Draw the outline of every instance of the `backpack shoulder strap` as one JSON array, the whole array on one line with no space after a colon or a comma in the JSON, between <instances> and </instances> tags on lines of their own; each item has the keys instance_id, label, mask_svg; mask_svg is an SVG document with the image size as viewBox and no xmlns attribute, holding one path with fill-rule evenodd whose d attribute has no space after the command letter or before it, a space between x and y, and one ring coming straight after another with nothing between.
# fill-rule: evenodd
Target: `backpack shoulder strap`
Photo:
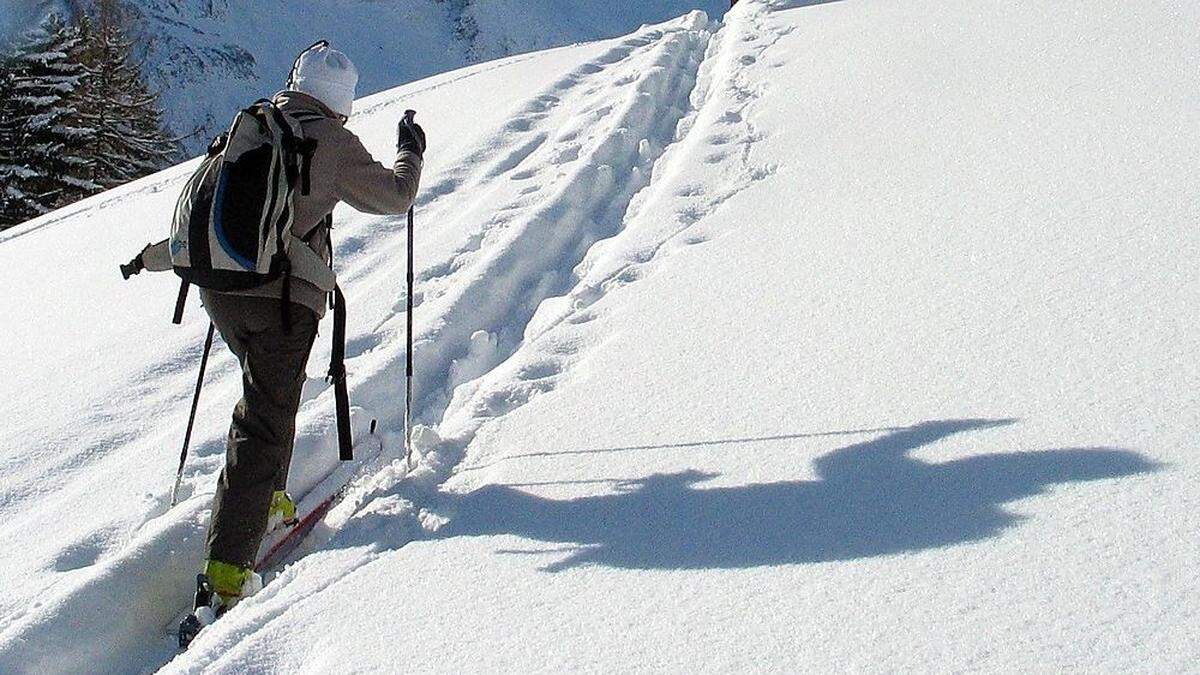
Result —
<instances>
[{"instance_id":1,"label":"backpack shoulder strap","mask_svg":"<svg viewBox=\"0 0 1200 675\"><path fill-rule=\"evenodd\" d=\"M300 184L300 193L305 196L309 195L311 187L310 178L311 161L317 146L315 139L306 138L303 133L302 122L311 119L319 119L325 116L308 112L286 113L272 102L268 108L274 124L278 128L281 135L279 142L287 158L290 173L289 178L293 180L298 179Z\"/></svg>"},{"instance_id":2,"label":"backpack shoulder strap","mask_svg":"<svg viewBox=\"0 0 1200 675\"><path fill-rule=\"evenodd\" d=\"M312 159L318 146L316 139L302 135L296 142L295 151L300 155L300 172L301 194L305 196L310 195L310 174ZM308 121L316 121L328 118L319 113L304 111L290 116L299 123L303 135L302 124Z\"/></svg>"}]
</instances>

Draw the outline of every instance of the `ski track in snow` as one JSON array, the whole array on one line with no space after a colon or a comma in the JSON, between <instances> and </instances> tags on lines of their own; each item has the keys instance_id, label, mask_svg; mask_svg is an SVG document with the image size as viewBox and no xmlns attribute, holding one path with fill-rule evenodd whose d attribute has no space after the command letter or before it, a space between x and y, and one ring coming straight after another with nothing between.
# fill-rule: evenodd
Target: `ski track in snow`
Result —
<instances>
[{"instance_id":1,"label":"ski track in snow","mask_svg":"<svg viewBox=\"0 0 1200 675\"><path fill-rule=\"evenodd\" d=\"M684 34L675 39L691 42L683 50L657 32L639 36L563 78L552 90L538 95L508 125L501 145L509 150L487 164L491 151L481 151L460 166L486 166L472 175L445 175L423 192L426 210L444 195L480 193L484 210L495 192L484 185L500 178L537 187L521 189L454 257L430 268L421 278L422 305L445 298L452 310L432 312L441 318L464 306L462 320L447 320L435 343L443 348L439 353L416 352L427 372L450 375L440 388L423 386L426 419L445 415L432 441L425 441L421 465L409 476L397 464L380 471L328 517L332 526L313 540L339 547L391 550L443 528L452 515L437 492L462 464L474 432L486 421L513 411L537 395L547 393L578 363L598 327L592 307L607 294L648 275L660 254L704 242L708 236L684 234L736 192L775 173L772 166L756 166L750 159L750 146L764 138L743 116L758 95L734 67L766 52L774 40L759 37L724 47L721 32L711 41ZM204 654L220 655L219 662L235 663L266 647L270 631L268 625L309 595L311 589L285 591L277 579L275 596L256 598L255 609L226 624L184 661L189 672L210 664ZM648 44L657 46L654 67L609 74L618 87L635 89L637 95L623 109L591 83L608 64L617 65ZM713 170L709 180L684 190L658 186L660 176L672 176L672 156L686 158L703 149ZM496 230L515 221L522 230L503 244L501 260L484 258L488 273L472 271L472 262ZM348 565L333 576L340 578L382 557L323 554L295 565ZM538 123L559 106L571 106L574 124L550 134ZM492 322L469 321L473 307L501 308ZM569 237L547 255L546 237L561 227ZM610 179L612 166L629 168L625 184ZM583 87L583 100L563 92ZM647 119L645 105L660 113ZM761 27L752 13L750 31ZM533 201L549 189L550 200ZM450 403L437 399L453 390ZM475 283L457 280L464 273Z\"/></svg>"},{"instance_id":2,"label":"ski track in snow","mask_svg":"<svg viewBox=\"0 0 1200 675\"><path fill-rule=\"evenodd\" d=\"M462 459L475 428L550 390L580 356L581 337L569 335L595 318L588 310L608 292L641 278L665 246L744 186L768 176L774 169L748 165L749 146L761 139L741 114L756 96L740 82L730 65L766 48L719 49L719 40L709 45L706 18L694 13L683 21L643 30L570 72L536 96L499 133L499 138L456 162L456 169L427 178L418 203L419 213L437 216L439 207L459 211L464 243L450 258L426 268L419 276L419 317L437 317L418 333L415 357L422 366L415 386L421 419L461 418L448 441L435 437L412 478L396 466L386 467L343 503L312 538L319 545L350 519L379 514L379 504L401 504L399 512L413 517L407 536L390 544L422 536L421 509L412 504L432 497ZM133 584L150 615L162 616L161 605L176 605L180 582L170 573L143 580L146 557L173 558L159 569L193 569L196 555L179 555L203 540L205 499L187 503L196 485L220 467L222 447L211 442L194 449L182 495L189 515L168 514L161 528L148 523L104 571L55 600L59 608L7 616L5 633L54 635L53 621L96 605L118 579ZM372 352L390 354L389 362L355 382L356 428L361 430L368 411L388 411L393 395L387 383L402 380L403 350L401 330L388 330L403 321L403 297L393 316L364 340L348 345L349 369L356 358ZM670 172L671 152L681 145L710 147L706 162L733 167L714 172L712 183L669 195L654 193L655 178ZM372 234L351 232L337 239L343 279L350 284L397 253L392 246L367 246ZM121 644L130 645L128 665L146 657L137 626L97 637L92 646L58 644L59 663L83 665ZM658 227L613 250L618 237L648 202L669 202L674 214L667 227ZM186 168L117 197L99 196L78 210L118 207L124 199L167 189L186 177ZM194 353L186 353L133 379L146 385L156 376L190 380ZM272 591L255 600L264 607L243 619L263 626L283 612L270 606ZM63 567L94 566L85 543L64 551ZM725 134L700 138L694 130L701 114L719 118ZM88 459L75 456L53 473L64 481L88 467ZM74 211L5 234L10 240L69 219ZM718 83L729 105L716 111L705 106ZM302 431L298 443L329 443L326 435ZM395 442L395 419L381 418L384 438ZM228 371L236 365L229 358L215 360L214 371ZM279 593L290 577L287 573L268 588ZM386 100L364 109L365 114L396 104ZM434 83L427 90L455 82L469 74ZM699 235L685 240L689 246L705 240Z\"/></svg>"},{"instance_id":3,"label":"ski track in snow","mask_svg":"<svg viewBox=\"0 0 1200 675\"><path fill-rule=\"evenodd\" d=\"M437 419L456 383L435 381L457 365L457 381L472 379L513 352L523 339L524 329L543 300L563 293L573 285L573 269L594 243L617 234L631 197L647 183L660 147L669 142L684 111L704 42L695 31L654 32L640 35L561 79L551 91L539 95L506 126L500 144L508 150L486 163L484 154L467 160L463 167L485 167L473 176L450 175L432 184L427 193L431 202L444 194L478 195L474 203L463 208L466 243L453 256L420 275L422 311L438 317L440 326L418 338L416 355L426 378L416 381L422 419ZM602 86L612 67L619 79L627 59L633 62L617 97ZM496 354L471 353L472 337L482 331L492 337ZM551 131L543 122L563 107L572 124ZM636 50L644 50L649 67L633 59ZM364 389L383 393L384 388L367 383ZM384 370L378 377L390 381L394 373Z\"/></svg>"},{"instance_id":4,"label":"ski track in snow","mask_svg":"<svg viewBox=\"0 0 1200 675\"><path fill-rule=\"evenodd\" d=\"M426 210L446 194L479 194L483 210L507 180L543 187L518 191L452 258L430 268L421 278L422 307L442 301L451 310L429 311L445 322L435 338L440 351L420 351L429 342L419 341L417 359L429 373L447 373L448 379L433 386L423 383L425 419L443 419L418 445L425 453L411 476L397 463L379 472L329 515L325 532L316 534L309 545L331 549L299 562L267 588L276 592L256 599L252 610L226 618L220 630L203 636L185 658L172 664L183 672L259 660L255 654L270 653L271 638L323 588L303 586L304 569L320 565L320 577L342 579L369 564L386 564L385 554L415 539L432 536L454 518L455 505L441 490L460 468L477 468L489 458L468 457L467 450L479 426L551 391L582 359L601 334L601 300L650 274L660 258L705 242L714 234L695 231L701 220L739 191L774 174L776 167L753 162L750 148L765 138L745 115L761 93L736 68L760 57L785 33L765 32L760 13L746 12L732 29L717 32L710 41L682 34L671 42L657 32L639 36L559 81L553 90L540 94L507 126L500 157L483 150L461 166L485 165L483 171L445 175L424 192ZM654 45L655 66L604 73L619 86L640 92L624 109L593 84L609 61L616 67L646 45ZM680 188L673 180L673 162L707 157L708 179ZM559 106L569 106L575 124L550 132L538 123ZM520 232L505 238L500 259L486 257L487 241L515 221ZM670 107L670 115L646 120L645 106ZM609 179L611 166L629 168L625 184ZM482 306L500 309L491 320L470 311ZM546 244L547 236L561 229L565 240ZM472 269L479 256L488 272ZM564 93L582 87L582 98ZM548 190L548 200L530 200ZM299 587L284 588L285 577ZM453 393L448 403L438 396Z\"/></svg>"},{"instance_id":5,"label":"ski track in snow","mask_svg":"<svg viewBox=\"0 0 1200 675\"><path fill-rule=\"evenodd\" d=\"M603 313L591 309L610 293L646 277L659 259L683 247L706 243L714 234L698 231L697 224L739 191L776 173L776 166L756 164L750 157L752 146L766 138L746 117L746 111L760 95L737 67L756 60L791 29L776 34L764 29L760 13L743 13L729 31L718 32L711 41L688 105L690 111L679 123L675 141L660 152L650 185L630 201L620 233L591 247L575 271L575 280L569 291L541 302L536 315L525 325L521 348L507 361L458 390L440 431L465 448L476 429L488 420L509 413L535 395L552 389L556 380L582 357L577 345L590 342L585 333L595 333L597 326L585 327ZM674 160L685 162L700 155L709 167L705 181L691 181L681 188L672 181ZM741 40L733 45L725 44L730 39Z\"/></svg>"},{"instance_id":6,"label":"ski track in snow","mask_svg":"<svg viewBox=\"0 0 1200 675\"><path fill-rule=\"evenodd\" d=\"M747 165L747 149L759 138L739 112L754 99L726 70L735 57L711 44L708 18L698 11L682 19L641 30L563 76L548 89L531 97L487 145L470 152L450 170L427 176L416 208L428 220L459 214L442 227L462 231L463 243L450 257L425 268L418 277L416 360L420 365L415 387L419 418L431 421L468 414L445 441L426 430L419 464L410 477L398 464L384 464L327 517L306 548L318 548L348 522L388 512L388 547L423 536L443 522L413 503L431 498L461 460L477 426L549 390L580 356L581 344L555 327L582 328L590 319L587 309L606 293L640 278L666 243L746 184L770 175L772 169ZM198 562L207 514L207 497L187 499L220 468L223 450L218 442L200 444L189 463L180 507L167 513L165 503L151 510L154 515L116 555L98 561L87 541L66 548L58 563L91 576L60 594L44 588L47 602L7 616L0 626L0 665L21 663L23 668L126 670L169 659L172 652L159 636ZM402 419L381 413L395 408L393 383L403 381L403 298L397 300L393 314L372 333L347 345L358 434L376 417L386 444L395 448ZM679 195L655 195L655 181L669 170L674 147L711 144L710 165L732 158L733 170L714 172L713 183ZM279 618L296 598L287 588L304 568L303 561L284 570L255 601L223 620L227 641ZM397 254L396 241L380 246L370 227L349 226L336 239L343 283L350 286ZM63 221L86 209L119 207L123 200L168 189L187 176L183 167L115 196L100 195L71 210L4 234L5 242ZM126 584L135 620L106 623L105 630L80 641L65 624L111 597L113 584ZM636 238L634 248L612 246L648 201L668 201L676 213L669 226ZM157 378L190 381L195 354L190 350L133 378L137 388ZM329 444L328 418L319 418L299 430L297 456ZM720 115L729 132L719 138L695 138L696 116ZM60 485L101 457L69 457L53 472ZM736 103L716 113L706 107L718 79L735 94ZM232 359L217 357L212 372L226 373L237 366ZM326 388L306 387L305 401L314 401ZM363 109L367 114L396 104L386 100ZM432 83L432 90L471 75ZM202 655L210 634L189 655Z\"/></svg>"}]
</instances>

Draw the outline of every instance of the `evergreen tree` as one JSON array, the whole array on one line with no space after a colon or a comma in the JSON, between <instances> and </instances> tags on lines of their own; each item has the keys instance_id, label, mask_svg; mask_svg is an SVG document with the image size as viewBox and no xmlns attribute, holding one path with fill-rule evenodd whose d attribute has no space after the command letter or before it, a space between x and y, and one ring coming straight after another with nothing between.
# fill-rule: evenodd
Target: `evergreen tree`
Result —
<instances>
[{"instance_id":1,"label":"evergreen tree","mask_svg":"<svg viewBox=\"0 0 1200 675\"><path fill-rule=\"evenodd\" d=\"M104 188L116 186L163 168L179 157L179 145L165 130L157 95L149 89L133 56L133 42L124 29L125 19L117 0L97 0L95 21L82 19L85 46L83 57L89 76L81 102L83 123L94 131L92 147L93 164L91 178Z\"/></svg>"},{"instance_id":2,"label":"evergreen tree","mask_svg":"<svg viewBox=\"0 0 1200 675\"><path fill-rule=\"evenodd\" d=\"M16 71L15 61L9 53L2 53L0 57L0 229L10 226L25 219L23 204L18 198L20 193L15 182L17 174L24 171L19 142L21 137L19 125L15 122L18 112L13 93Z\"/></svg>"},{"instance_id":3,"label":"evergreen tree","mask_svg":"<svg viewBox=\"0 0 1200 675\"><path fill-rule=\"evenodd\" d=\"M79 29L66 25L58 15L51 15L35 30L23 36L14 54L6 60L4 114L0 122L0 134L5 148L0 156L0 183L3 201L0 205L0 224L12 225L78 199L98 189L90 179L92 172L89 147L94 131L81 125L77 101L88 75L80 60L82 41Z\"/></svg>"}]
</instances>

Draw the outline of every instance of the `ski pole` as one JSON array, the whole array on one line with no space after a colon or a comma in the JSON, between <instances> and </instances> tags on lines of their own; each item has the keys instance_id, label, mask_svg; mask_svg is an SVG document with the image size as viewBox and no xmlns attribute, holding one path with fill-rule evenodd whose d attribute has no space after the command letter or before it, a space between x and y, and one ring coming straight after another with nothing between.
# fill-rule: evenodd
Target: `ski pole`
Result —
<instances>
[{"instance_id":1,"label":"ski pole","mask_svg":"<svg viewBox=\"0 0 1200 675\"><path fill-rule=\"evenodd\" d=\"M413 355L413 323L414 261L414 208L410 206L407 216L407 325L405 422L406 470L412 471L411 416L414 362ZM416 112L410 109L404 112L404 123L411 131Z\"/></svg>"},{"instance_id":2,"label":"ski pole","mask_svg":"<svg viewBox=\"0 0 1200 675\"><path fill-rule=\"evenodd\" d=\"M174 507L177 503L177 495L180 485L194 424L205 371L215 332L215 325L210 323L203 351L188 423L185 434L175 481L171 494L171 506Z\"/></svg>"}]
</instances>

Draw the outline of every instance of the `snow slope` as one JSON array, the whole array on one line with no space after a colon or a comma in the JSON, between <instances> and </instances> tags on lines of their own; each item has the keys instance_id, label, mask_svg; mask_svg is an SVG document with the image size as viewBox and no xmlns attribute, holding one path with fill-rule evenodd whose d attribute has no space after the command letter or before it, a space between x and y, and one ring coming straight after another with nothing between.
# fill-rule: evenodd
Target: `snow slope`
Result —
<instances>
[{"instance_id":1,"label":"snow slope","mask_svg":"<svg viewBox=\"0 0 1200 675\"><path fill-rule=\"evenodd\" d=\"M0 381L0 672L175 672L988 670L1191 671L1196 661L1197 589L1197 304L1200 9L1183 2L1092 4L742 0L721 25L696 14L612 40L506 59L415 83L363 100L353 126L382 159L401 111L417 107L433 141L418 212L416 321L421 462L409 477L401 464L404 222L338 211L338 266L351 303L350 373L359 430L379 418L386 454L316 534L310 551L175 658L162 631L188 594L238 375L224 350L212 362L182 505L165 508L205 318L193 305L183 328L169 326L170 277L120 282L113 267L162 230L185 165L0 234L6 378ZM311 485L334 466L331 395L319 380L329 349L319 338L301 419L293 490ZM42 263L51 252L75 264L50 270Z\"/></svg>"},{"instance_id":2,"label":"snow slope","mask_svg":"<svg viewBox=\"0 0 1200 675\"><path fill-rule=\"evenodd\" d=\"M22 30L41 21L50 11L64 11L70 8L71 4L57 0L0 0L0 45L4 45Z\"/></svg>"},{"instance_id":3,"label":"snow slope","mask_svg":"<svg viewBox=\"0 0 1200 675\"><path fill-rule=\"evenodd\" d=\"M546 48L625 34L642 24L671 18L697 8L716 16L728 6L725 0L624 0L599 3L568 0L258 0L210 0L187 2L172 0L127 0L133 31L137 33L151 85L161 93L170 128L185 139L188 150L197 154L233 118L231 112L268 93L283 88L296 53L319 39L327 39L350 55L360 69L360 96L475 63ZM68 10L80 4L74 0L48 0L9 4L0 0L0 43L15 25L27 25L48 9Z\"/></svg>"}]
</instances>

